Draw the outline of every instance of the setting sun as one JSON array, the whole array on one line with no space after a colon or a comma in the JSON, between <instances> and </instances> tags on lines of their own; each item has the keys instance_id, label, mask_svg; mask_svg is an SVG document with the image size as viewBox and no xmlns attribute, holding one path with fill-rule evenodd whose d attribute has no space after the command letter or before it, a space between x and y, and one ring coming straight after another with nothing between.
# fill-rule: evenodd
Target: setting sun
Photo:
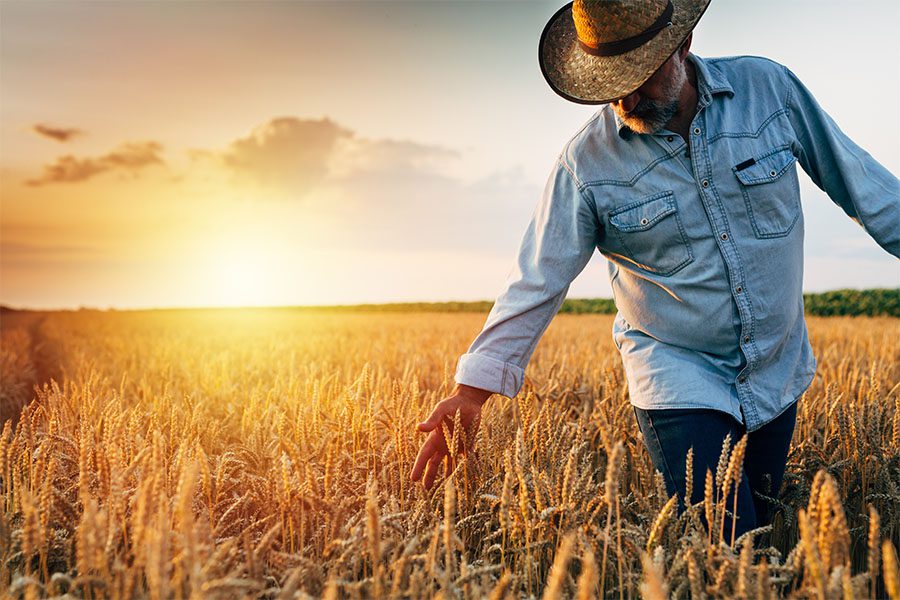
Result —
<instances>
[{"instance_id":1,"label":"setting sun","mask_svg":"<svg viewBox=\"0 0 900 600\"><path fill-rule=\"evenodd\" d=\"M248 212L241 219L240 215L219 219L215 233L208 235L199 234L191 243L196 250L196 259L182 264L185 276L205 283L209 288L205 294L216 306L266 306L279 304L279 294L284 288L285 280L290 277L296 268L288 264L297 252L290 244L283 230L274 226L268 227Z\"/></svg>"},{"instance_id":2,"label":"setting sun","mask_svg":"<svg viewBox=\"0 0 900 600\"><path fill-rule=\"evenodd\" d=\"M264 305L271 303L272 299L269 284L272 274L268 258L258 252L248 253L236 250L229 253L224 253L216 258L216 263L212 271L214 281L217 285L218 293L220 297L229 299L229 306Z\"/></svg>"}]
</instances>

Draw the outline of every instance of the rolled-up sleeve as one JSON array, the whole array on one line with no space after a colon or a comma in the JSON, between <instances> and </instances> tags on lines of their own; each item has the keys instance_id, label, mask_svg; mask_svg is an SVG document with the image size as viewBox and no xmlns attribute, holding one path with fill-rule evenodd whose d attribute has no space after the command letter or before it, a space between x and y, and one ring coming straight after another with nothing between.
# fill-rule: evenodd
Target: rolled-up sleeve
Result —
<instances>
[{"instance_id":1,"label":"rolled-up sleeve","mask_svg":"<svg viewBox=\"0 0 900 600\"><path fill-rule=\"evenodd\" d=\"M846 135L823 109L802 82L787 68L783 67L787 83L787 102L788 115L799 144L798 158L802 167L817 186L825 192L849 216L862 226L881 247L894 256L900 257L900 180Z\"/></svg>"},{"instance_id":2,"label":"rolled-up sleeve","mask_svg":"<svg viewBox=\"0 0 900 600\"><path fill-rule=\"evenodd\" d=\"M581 191L573 174L561 156L552 171L521 241L517 259L507 278L504 289L496 299L481 332L459 359L455 375L456 382L512 397L518 394L524 382L524 371L540 338L559 309L571 283L585 267L598 243L599 225L592 200Z\"/></svg>"}]
</instances>

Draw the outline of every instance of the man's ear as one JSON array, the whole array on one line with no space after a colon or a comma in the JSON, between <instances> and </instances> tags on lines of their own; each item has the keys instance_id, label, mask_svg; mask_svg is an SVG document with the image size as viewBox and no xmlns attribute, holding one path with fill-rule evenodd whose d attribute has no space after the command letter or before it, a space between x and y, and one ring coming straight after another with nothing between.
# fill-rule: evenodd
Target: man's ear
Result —
<instances>
[{"instance_id":1,"label":"man's ear","mask_svg":"<svg viewBox=\"0 0 900 600\"><path fill-rule=\"evenodd\" d=\"M692 38L693 33L691 31L680 47L678 52L681 59L684 60L687 56L690 50Z\"/></svg>"}]
</instances>

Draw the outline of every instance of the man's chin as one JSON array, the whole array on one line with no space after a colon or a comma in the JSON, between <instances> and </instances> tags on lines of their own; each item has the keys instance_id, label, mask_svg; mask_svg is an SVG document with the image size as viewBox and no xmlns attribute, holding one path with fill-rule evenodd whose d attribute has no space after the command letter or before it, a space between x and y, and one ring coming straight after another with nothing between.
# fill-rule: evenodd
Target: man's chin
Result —
<instances>
[{"instance_id":1,"label":"man's chin","mask_svg":"<svg viewBox=\"0 0 900 600\"><path fill-rule=\"evenodd\" d=\"M625 125L633 131L643 134L654 134L663 129L671 118L677 113L678 107L677 101L673 100L668 102L656 102L648 103L644 107L640 102L630 114L623 114L620 110L613 109Z\"/></svg>"},{"instance_id":2,"label":"man's chin","mask_svg":"<svg viewBox=\"0 0 900 600\"><path fill-rule=\"evenodd\" d=\"M652 134L657 132L663 128L664 124L659 124L654 122L636 118L630 117L628 118L623 118L622 121L628 128L637 133L646 134Z\"/></svg>"}]
</instances>

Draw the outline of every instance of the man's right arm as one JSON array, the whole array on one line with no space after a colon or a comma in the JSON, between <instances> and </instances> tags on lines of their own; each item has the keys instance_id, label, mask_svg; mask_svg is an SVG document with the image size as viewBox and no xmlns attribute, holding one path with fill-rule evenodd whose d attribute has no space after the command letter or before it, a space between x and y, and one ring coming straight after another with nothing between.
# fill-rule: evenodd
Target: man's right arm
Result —
<instances>
[{"instance_id":1,"label":"man's right arm","mask_svg":"<svg viewBox=\"0 0 900 600\"><path fill-rule=\"evenodd\" d=\"M793 72L783 65L781 69L787 84L787 101L788 117L799 142L798 159L801 166L819 188L826 192L832 201L863 228L884 250L900 259L900 180L846 135L823 109L811 93Z\"/></svg>"},{"instance_id":2,"label":"man's right arm","mask_svg":"<svg viewBox=\"0 0 900 600\"><path fill-rule=\"evenodd\" d=\"M497 393L509 397L517 395L524 382L524 371L540 338L559 309L571 283L584 268L598 245L600 230L592 200L580 190L578 182L562 157L556 163L521 241L517 259L507 278L505 289L497 298L480 333L459 359L455 375L456 383L479 389L483 393Z\"/></svg>"}]
</instances>

